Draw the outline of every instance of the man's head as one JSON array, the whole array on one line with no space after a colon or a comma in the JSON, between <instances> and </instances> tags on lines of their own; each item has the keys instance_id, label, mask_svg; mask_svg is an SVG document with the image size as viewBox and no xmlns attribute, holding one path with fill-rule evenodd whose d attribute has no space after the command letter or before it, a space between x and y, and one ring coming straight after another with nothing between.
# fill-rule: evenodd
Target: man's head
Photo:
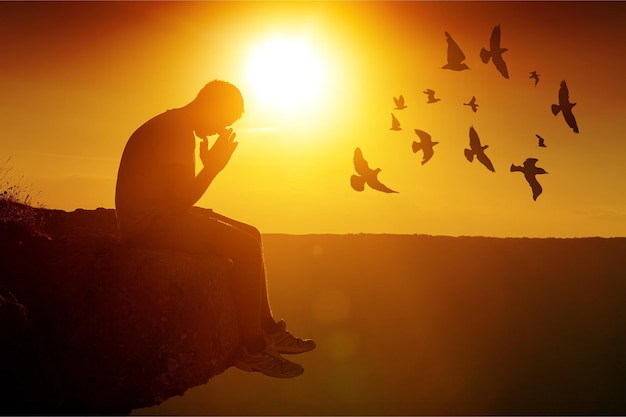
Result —
<instances>
[{"instance_id":1,"label":"man's head","mask_svg":"<svg viewBox=\"0 0 626 417\"><path fill-rule=\"evenodd\" d=\"M214 80L205 85L190 105L193 116L193 127L197 136L202 137L210 136L220 132L240 118L244 111L244 104L242 94L236 86L225 81L218 80Z\"/></svg>"}]
</instances>

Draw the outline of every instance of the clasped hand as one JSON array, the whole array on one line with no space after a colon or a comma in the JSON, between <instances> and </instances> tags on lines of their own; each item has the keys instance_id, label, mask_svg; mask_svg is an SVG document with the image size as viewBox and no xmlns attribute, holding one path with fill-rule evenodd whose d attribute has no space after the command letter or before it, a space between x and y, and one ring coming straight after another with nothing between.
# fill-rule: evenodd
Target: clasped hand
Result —
<instances>
[{"instance_id":1,"label":"clasped hand","mask_svg":"<svg viewBox=\"0 0 626 417\"><path fill-rule=\"evenodd\" d=\"M207 137L202 139L200 146L199 155L204 168L215 172L216 173L221 171L226 166L238 144L239 143L234 141L236 135L231 127L219 133L217 140L209 150Z\"/></svg>"}]
</instances>

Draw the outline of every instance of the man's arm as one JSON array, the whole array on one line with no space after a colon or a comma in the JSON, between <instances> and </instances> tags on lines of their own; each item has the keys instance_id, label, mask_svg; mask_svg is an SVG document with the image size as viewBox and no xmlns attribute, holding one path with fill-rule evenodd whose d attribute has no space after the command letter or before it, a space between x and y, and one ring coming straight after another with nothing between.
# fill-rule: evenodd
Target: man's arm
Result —
<instances>
[{"instance_id":1,"label":"man's arm","mask_svg":"<svg viewBox=\"0 0 626 417\"><path fill-rule=\"evenodd\" d=\"M170 190L169 205L172 213L181 213L192 207L201 198L217 175L226 166L238 144L234 140L236 136L231 127L222 131L213 145L209 150L208 144L208 140L205 136L201 142L199 152L203 167L195 176L192 172L193 178L190 182L190 174L187 167L183 165L174 164L163 167L164 180L171 185L164 188ZM186 186L181 187L182 184L186 184Z\"/></svg>"},{"instance_id":2,"label":"man's arm","mask_svg":"<svg viewBox=\"0 0 626 417\"><path fill-rule=\"evenodd\" d=\"M208 147L208 140L206 137L201 141L199 154L203 167L194 180L191 192L192 205L198 201L206 191L211 183L218 173L222 171L229 161L239 142L235 142L236 135L231 127L220 132L216 141L210 149Z\"/></svg>"}]
</instances>

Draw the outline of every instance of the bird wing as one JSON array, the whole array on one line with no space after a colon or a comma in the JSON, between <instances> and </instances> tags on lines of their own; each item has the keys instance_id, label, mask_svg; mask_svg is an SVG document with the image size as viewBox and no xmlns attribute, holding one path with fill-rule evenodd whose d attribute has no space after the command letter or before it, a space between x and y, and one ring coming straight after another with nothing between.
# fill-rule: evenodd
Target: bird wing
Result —
<instances>
[{"instance_id":1,"label":"bird wing","mask_svg":"<svg viewBox=\"0 0 626 417\"><path fill-rule=\"evenodd\" d=\"M398 120L393 113L391 114L392 120L392 129L396 129L400 127L400 124Z\"/></svg>"},{"instance_id":2,"label":"bird wing","mask_svg":"<svg viewBox=\"0 0 626 417\"><path fill-rule=\"evenodd\" d=\"M498 25L499 26L495 26L492 32L490 40L490 48L492 53L494 53L500 49L501 33L500 26Z\"/></svg>"},{"instance_id":3,"label":"bird wing","mask_svg":"<svg viewBox=\"0 0 626 417\"><path fill-rule=\"evenodd\" d=\"M475 152L477 152L480 148L481 150L481 145L479 137L476 131L473 127L474 126L470 126L469 131L470 144L470 148Z\"/></svg>"},{"instance_id":4,"label":"bird wing","mask_svg":"<svg viewBox=\"0 0 626 417\"><path fill-rule=\"evenodd\" d=\"M566 107L564 105L565 103L569 103L569 91L567 85L565 81L562 81L560 84L559 95L558 93L559 99L559 104L561 108L562 108Z\"/></svg>"},{"instance_id":5,"label":"bird wing","mask_svg":"<svg viewBox=\"0 0 626 417\"><path fill-rule=\"evenodd\" d=\"M575 117L573 113L572 112L571 108L567 109L563 109L563 116L566 122L570 128L572 128L575 133L579 133L579 131Z\"/></svg>"},{"instance_id":6,"label":"bird wing","mask_svg":"<svg viewBox=\"0 0 626 417\"><path fill-rule=\"evenodd\" d=\"M476 157L478 160L480 162L489 170L495 173L495 169L491 161L483 151L477 153Z\"/></svg>"},{"instance_id":7,"label":"bird wing","mask_svg":"<svg viewBox=\"0 0 626 417\"><path fill-rule=\"evenodd\" d=\"M563 117L570 128L572 128L575 133L579 133L577 123L572 111L572 106L569 101L569 91L566 82L562 81L560 85L559 94L559 105L560 109L563 113ZM556 115L554 108L555 107L553 104L553 113Z\"/></svg>"},{"instance_id":8,"label":"bird wing","mask_svg":"<svg viewBox=\"0 0 626 417\"><path fill-rule=\"evenodd\" d=\"M413 151L416 152L420 149L423 151L423 156L422 165L426 163L427 161L431 159L434 154L433 145L434 147L433 141L432 143L431 135L424 131L417 129L413 129L420 139L420 143L413 142Z\"/></svg>"},{"instance_id":9,"label":"bird wing","mask_svg":"<svg viewBox=\"0 0 626 417\"><path fill-rule=\"evenodd\" d=\"M361 149L357 147L355 150L353 160L355 169L358 174L365 177L371 174L371 170L367 162L363 157Z\"/></svg>"},{"instance_id":10,"label":"bird wing","mask_svg":"<svg viewBox=\"0 0 626 417\"><path fill-rule=\"evenodd\" d=\"M489 51L483 47L480 51L480 57L482 62L486 64L488 63L491 58L492 55L491 51Z\"/></svg>"},{"instance_id":11,"label":"bird wing","mask_svg":"<svg viewBox=\"0 0 626 417\"><path fill-rule=\"evenodd\" d=\"M448 45L447 52L447 59L448 63L456 63L460 64L464 59L465 61L465 56L461 49L448 32L445 32L446 40Z\"/></svg>"},{"instance_id":12,"label":"bird wing","mask_svg":"<svg viewBox=\"0 0 626 417\"><path fill-rule=\"evenodd\" d=\"M356 191L364 191L365 185L365 178L361 176L357 175L352 175L350 179L351 187Z\"/></svg>"},{"instance_id":13,"label":"bird wing","mask_svg":"<svg viewBox=\"0 0 626 417\"><path fill-rule=\"evenodd\" d=\"M542 192L542 188L538 181L537 180L535 175L528 175L530 176L525 176L527 181L529 184L531 188L533 195L533 200L535 200L535 202L537 198Z\"/></svg>"},{"instance_id":14,"label":"bird wing","mask_svg":"<svg viewBox=\"0 0 626 417\"><path fill-rule=\"evenodd\" d=\"M535 81L535 86L536 86L539 80L539 73L538 75L536 71L534 71L530 74L532 75L528 78L533 78Z\"/></svg>"},{"instance_id":15,"label":"bird wing","mask_svg":"<svg viewBox=\"0 0 626 417\"><path fill-rule=\"evenodd\" d=\"M503 58L501 53L498 53L492 57L493 62L496 68L501 74L504 78L508 79L509 78L508 69L506 63Z\"/></svg>"},{"instance_id":16,"label":"bird wing","mask_svg":"<svg viewBox=\"0 0 626 417\"><path fill-rule=\"evenodd\" d=\"M401 109L404 108L404 99L403 95L400 95L398 98L394 97L394 101L397 108Z\"/></svg>"},{"instance_id":17,"label":"bird wing","mask_svg":"<svg viewBox=\"0 0 626 417\"><path fill-rule=\"evenodd\" d=\"M545 142L544 137L543 139L540 135L536 134L536 136L538 139L538 145L541 146L545 146Z\"/></svg>"},{"instance_id":18,"label":"bird wing","mask_svg":"<svg viewBox=\"0 0 626 417\"><path fill-rule=\"evenodd\" d=\"M396 193L398 192L391 189L382 183L378 180L377 176L380 171L377 171L372 177L368 179L367 184L372 188L379 191L387 193Z\"/></svg>"},{"instance_id":19,"label":"bird wing","mask_svg":"<svg viewBox=\"0 0 626 417\"><path fill-rule=\"evenodd\" d=\"M421 140L421 141L423 144L432 142L431 135L424 131L418 129L414 129L414 131Z\"/></svg>"},{"instance_id":20,"label":"bird wing","mask_svg":"<svg viewBox=\"0 0 626 417\"><path fill-rule=\"evenodd\" d=\"M530 172L535 170L536 166L536 162L538 162L538 159L536 158L527 158L524 162L523 164L524 168Z\"/></svg>"},{"instance_id":21,"label":"bird wing","mask_svg":"<svg viewBox=\"0 0 626 417\"><path fill-rule=\"evenodd\" d=\"M474 106L475 102L476 102L476 100L475 96L473 96L469 103L470 106Z\"/></svg>"},{"instance_id":22,"label":"bird wing","mask_svg":"<svg viewBox=\"0 0 626 417\"><path fill-rule=\"evenodd\" d=\"M434 150L432 145L430 146L426 146L422 148L423 152L423 158L421 163L422 165L429 161L432 157L434 154Z\"/></svg>"}]
</instances>

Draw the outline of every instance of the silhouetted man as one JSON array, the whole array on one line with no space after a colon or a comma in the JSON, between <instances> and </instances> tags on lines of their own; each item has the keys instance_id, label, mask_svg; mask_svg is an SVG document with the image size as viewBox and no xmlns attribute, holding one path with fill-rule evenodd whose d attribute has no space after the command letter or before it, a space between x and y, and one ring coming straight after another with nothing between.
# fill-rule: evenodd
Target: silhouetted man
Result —
<instances>
[{"instance_id":1,"label":"silhouetted man","mask_svg":"<svg viewBox=\"0 0 626 417\"><path fill-rule=\"evenodd\" d=\"M132 245L159 247L196 252L211 252L231 259L233 263L234 295L244 343L235 359L235 366L247 371L257 371L269 376L286 378L299 375L304 371L300 365L284 359L279 353L299 353L314 349L314 341L297 338L287 331L284 320L277 322L273 318L268 300L261 234L256 228L194 205L206 191L215 177L226 166L237 146L236 135L229 126L242 116L244 109L243 98L237 87L225 81L215 80L208 83L193 101L183 107L168 110L146 122L134 132L126 144L118 171L115 201L118 225L122 237ZM195 157L196 135L201 139L199 154L203 166L196 176ZM210 149L207 136L219 135Z\"/></svg>"}]
</instances>

